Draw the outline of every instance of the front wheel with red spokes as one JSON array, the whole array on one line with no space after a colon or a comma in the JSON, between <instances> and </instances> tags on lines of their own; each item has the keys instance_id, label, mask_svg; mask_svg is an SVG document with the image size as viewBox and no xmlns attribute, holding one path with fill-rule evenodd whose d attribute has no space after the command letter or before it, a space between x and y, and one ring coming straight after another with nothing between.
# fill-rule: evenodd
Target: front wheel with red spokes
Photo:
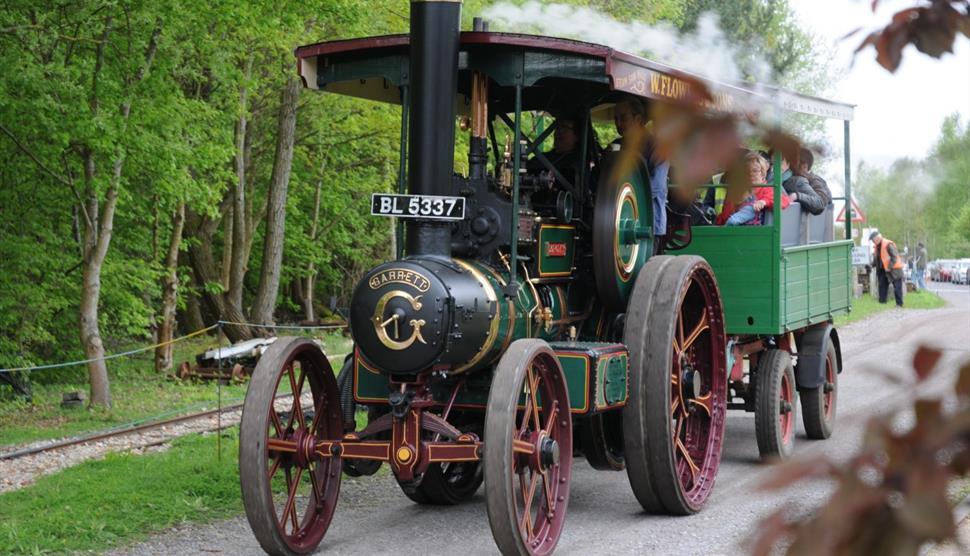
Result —
<instances>
[{"instance_id":1,"label":"front wheel with red spokes","mask_svg":"<svg viewBox=\"0 0 970 556\"><path fill-rule=\"evenodd\" d=\"M630 352L630 397L623 411L623 440L628 477L635 495L645 510L655 513L686 515L699 511L712 491L720 462L726 417L727 383L723 310L713 270L700 256L655 256L649 260L637 279L627 310L624 341Z\"/></svg>"},{"instance_id":2,"label":"front wheel with red spokes","mask_svg":"<svg viewBox=\"0 0 970 556\"><path fill-rule=\"evenodd\" d=\"M319 346L308 338L278 338L260 358L247 391L241 420L239 464L243 501L249 523L262 548L269 554L284 556L309 553L315 550L325 535L335 510L341 478L341 460L338 454L322 453L318 448L320 442L341 439L343 430L338 389L330 364Z\"/></svg>"},{"instance_id":3,"label":"front wheel with red spokes","mask_svg":"<svg viewBox=\"0 0 970 556\"><path fill-rule=\"evenodd\" d=\"M565 379L557 357L547 343L541 340L523 339L512 343L502 357L494 373L488 400L484 435L486 507L493 538L504 555L546 555L553 551L562 533L569 497L572 456L572 423Z\"/></svg>"},{"instance_id":4,"label":"front wheel with red spokes","mask_svg":"<svg viewBox=\"0 0 970 556\"><path fill-rule=\"evenodd\" d=\"M760 355L755 378L755 425L757 442L762 459L784 459L790 457L794 448L795 427L798 405L794 371L790 355L786 350L770 349Z\"/></svg>"}]
</instances>

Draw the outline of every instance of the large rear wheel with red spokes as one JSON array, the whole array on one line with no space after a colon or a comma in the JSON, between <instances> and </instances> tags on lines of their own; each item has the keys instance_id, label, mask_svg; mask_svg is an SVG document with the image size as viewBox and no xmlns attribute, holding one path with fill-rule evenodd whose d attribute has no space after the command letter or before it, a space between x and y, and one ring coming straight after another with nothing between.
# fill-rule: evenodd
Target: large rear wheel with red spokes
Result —
<instances>
[{"instance_id":1,"label":"large rear wheel with red spokes","mask_svg":"<svg viewBox=\"0 0 970 556\"><path fill-rule=\"evenodd\" d=\"M712 491L720 462L725 424L727 385L723 310L713 270L700 256L657 256L650 259L639 275L628 306L624 340L630 352L630 398L623 412L624 449L629 481L639 502L648 512L681 515L694 513L701 509Z\"/></svg>"},{"instance_id":2,"label":"large rear wheel with red spokes","mask_svg":"<svg viewBox=\"0 0 970 556\"><path fill-rule=\"evenodd\" d=\"M341 439L343 429L338 388L330 365L321 349L310 339L289 337L277 339L261 357L253 373L244 404L241 423L239 463L243 500L248 520L259 543L267 553L275 555L307 554L315 550L325 535L333 516L338 497L341 475L341 461L338 454L321 454L316 447L320 441Z\"/></svg>"},{"instance_id":3,"label":"large rear wheel with red spokes","mask_svg":"<svg viewBox=\"0 0 970 556\"><path fill-rule=\"evenodd\" d=\"M484 476L486 491L486 508L493 536L501 552L506 555L547 555L554 550L563 529L569 497L572 456L572 423L565 379L557 357L547 343L541 340L523 339L512 343L501 359L494 373L487 406L484 442L485 457Z\"/></svg>"},{"instance_id":4,"label":"large rear wheel with red spokes","mask_svg":"<svg viewBox=\"0 0 970 556\"><path fill-rule=\"evenodd\" d=\"M755 379L755 422L756 436L760 454L763 459L786 459L793 454L798 405L795 376L790 354L786 351L778 349L769 349L760 356Z\"/></svg>"}]
</instances>

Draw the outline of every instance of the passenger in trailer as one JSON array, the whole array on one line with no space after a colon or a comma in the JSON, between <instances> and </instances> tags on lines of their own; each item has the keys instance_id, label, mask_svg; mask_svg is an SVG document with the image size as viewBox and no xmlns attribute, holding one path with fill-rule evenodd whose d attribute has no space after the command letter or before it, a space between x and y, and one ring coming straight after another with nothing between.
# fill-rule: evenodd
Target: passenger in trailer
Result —
<instances>
[{"instance_id":1,"label":"passenger in trailer","mask_svg":"<svg viewBox=\"0 0 970 556\"><path fill-rule=\"evenodd\" d=\"M727 196L727 185L731 180L730 168L721 173L712 177L711 183L721 185L723 187L713 187L707 188L702 203L702 209L709 219L709 223L715 223L718 217L723 211L724 202ZM746 148L739 148L736 155L736 160L746 160L747 155L752 151ZM760 182L751 182L754 183L762 183ZM763 175L760 179L764 179Z\"/></svg>"},{"instance_id":2,"label":"passenger in trailer","mask_svg":"<svg viewBox=\"0 0 970 556\"><path fill-rule=\"evenodd\" d=\"M667 229L666 212L668 185L669 162L660 160L656 153L656 147L654 139L647 127L648 118L646 105L640 98L630 95L625 95L617 101L614 107L614 124L619 137L610 144L617 149L633 147L638 150L647 167L650 181L653 214L654 252L660 252Z\"/></svg>"},{"instance_id":3,"label":"passenger in trailer","mask_svg":"<svg viewBox=\"0 0 970 556\"><path fill-rule=\"evenodd\" d=\"M792 167L787 159L782 156L781 166L783 187L785 191L789 196L789 200L793 202L799 202L802 208L812 215L817 215L822 213L825 209L827 205L821 198L812 188L807 177L801 174L801 170L798 166ZM772 174L770 170L767 177L768 182L772 181Z\"/></svg>"},{"instance_id":4,"label":"passenger in trailer","mask_svg":"<svg viewBox=\"0 0 970 556\"><path fill-rule=\"evenodd\" d=\"M823 207L826 207L832 203L832 194L825 180L812 172L814 156L810 150L802 148L800 152L799 168L801 175L806 177L812 190L817 194L822 203Z\"/></svg>"},{"instance_id":5,"label":"passenger in trailer","mask_svg":"<svg viewBox=\"0 0 970 556\"><path fill-rule=\"evenodd\" d=\"M763 214L765 210L773 209L774 191L769 187L752 187L745 192L744 196L738 204L733 203L730 196L724 201L723 209L717 220L717 224L730 226L741 225L761 225L764 221ZM758 153L750 151L744 157L749 179L752 184L762 184L766 182L767 165L764 158ZM788 207L790 200L783 190L781 194L782 210Z\"/></svg>"}]
</instances>

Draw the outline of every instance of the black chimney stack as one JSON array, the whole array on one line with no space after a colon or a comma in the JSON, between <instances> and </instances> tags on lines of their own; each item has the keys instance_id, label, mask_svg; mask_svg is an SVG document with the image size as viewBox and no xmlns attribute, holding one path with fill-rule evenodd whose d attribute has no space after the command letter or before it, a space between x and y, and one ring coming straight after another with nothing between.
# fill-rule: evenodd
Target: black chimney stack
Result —
<instances>
[{"instance_id":1,"label":"black chimney stack","mask_svg":"<svg viewBox=\"0 0 970 556\"><path fill-rule=\"evenodd\" d=\"M455 137L455 99L457 88L457 80L461 0L411 0L410 13L410 96L409 163L408 173L410 193L426 195L454 195L452 183ZM408 255L431 255L451 257L451 228L449 223L416 220L408 223L406 247Z\"/></svg>"}]
</instances>

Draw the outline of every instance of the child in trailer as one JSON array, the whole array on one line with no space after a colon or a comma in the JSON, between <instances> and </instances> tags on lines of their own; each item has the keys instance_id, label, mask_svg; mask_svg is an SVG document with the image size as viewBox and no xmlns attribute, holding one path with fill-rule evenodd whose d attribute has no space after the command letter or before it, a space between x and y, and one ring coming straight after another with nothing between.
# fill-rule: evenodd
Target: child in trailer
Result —
<instances>
[{"instance_id":1,"label":"child in trailer","mask_svg":"<svg viewBox=\"0 0 970 556\"><path fill-rule=\"evenodd\" d=\"M763 211L773 209L773 189L769 187L753 187L746 192L746 194L736 206L730 199L725 199L723 209L717 220L717 224L730 226L743 225L759 225L763 223ZM749 152L744 156L750 182L755 185L765 183L766 176L768 169L768 163L758 152ZM782 209L787 208L790 203L789 199L784 191L781 191Z\"/></svg>"}]
</instances>

